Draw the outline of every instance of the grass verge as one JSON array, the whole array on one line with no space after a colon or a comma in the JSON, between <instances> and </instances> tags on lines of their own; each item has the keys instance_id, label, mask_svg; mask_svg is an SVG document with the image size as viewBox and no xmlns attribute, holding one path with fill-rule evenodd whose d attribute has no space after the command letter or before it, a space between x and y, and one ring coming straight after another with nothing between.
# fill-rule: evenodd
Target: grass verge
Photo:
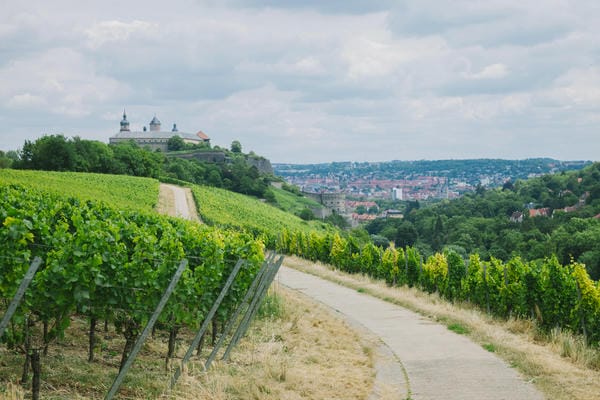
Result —
<instances>
[{"instance_id":1,"label":"grass verge","mask_svg":"<svg viewBox=\"0 0 600 400\"><path fill-rule=\"evenodd\" d=\"M193 364L183 378L175 399L202 399L213 400L236 399L368 399L374 381L371 343L367 343L341 319L333 316L330 310L284 288L276 288L277 296L267 300L261 312L265 314L260 324L255 324L233 355L230 362L218 362L206 373Z\"/></svg>"},{"instance_id":2,"label":"grass verge","mask_svg":"<svg viewBox=\"0 0 600 400\"><path fill-rule=\"evenodd\" d=\"M419 313L447 326L460 326L468 337L488 350L493 352L519 370L526 379L532 381L541 392L549 399L570 400L590 400L597 399L600 392L600 353L596 350L584 346L581 339L557 330L549 335L540 334L532 321L519 319L498 320L466 304L451 304L435 294L428 294L413 288L401 287L390 287L381 281L377 281L362 275L353 275L334 270L324 265L292 257L286 257L285 265L323 278L387 301L404 307Z\"/></svg>"}]
</instances>

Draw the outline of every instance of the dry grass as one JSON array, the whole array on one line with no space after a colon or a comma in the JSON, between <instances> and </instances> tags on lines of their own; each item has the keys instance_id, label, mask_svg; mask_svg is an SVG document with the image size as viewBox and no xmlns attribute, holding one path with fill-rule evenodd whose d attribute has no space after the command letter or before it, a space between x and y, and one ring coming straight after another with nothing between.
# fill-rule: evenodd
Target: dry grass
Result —
<instances>
[{"instance_id":1,"label":"dry grass","mask_svg":"<svg viewBox=\"0 0 600 400\"><path fill-rule=\"evenodd\" d=\"M119 399L324 399L366 399L371 391L374 379L371 343L365 340L330 311L293 292L278 287L277 292L276 316L256 319L248 334L233 351L229 362L215 362L209 371L205 372L202 367L210 349L206 348L200 361L195 357L171 394L165 389L173 371L165 372L164 356L167 348L167 335L158 331L155 339L148 339L119 391ZM86 359L86 324L84 320L74 319L63 340L51 346L49 355L43 358L42 399L102 399L110 387L118 369L123 339L112 330L100 334L96 362L89 364ZM31 396L17 384L21 372L22 356L0 346L0 399L20 400ZM178 345L177 358L181 359L192 337L193 332L182 332Z\"/></svg>"},{"instance_id":2,"label":"dry grass","mask_svg":"<svg viewBox=\"0 0 600 400\"><path fill-rule=\"evenodd\" d=\"M186 195L186 199L189 210L190 219L194 221L201 222L202 222L200 218L196 208L196 204L191 189L186 187L187 188L184 188Z\"/></svg>"},{"instance_id":3,"label":"dry grass","mask_svg":"<svg viewBox=\"0 0 600 400\"><path fill-rule=\"evenodd\" d=\"M285 309L280 318L266 320L256 325L232 356L231 363L216 363L207 374L192 365L179 386L176 399L207 399L211 400L238 399L368 399L374 380L371 342L366 342L340 319L332 315L330 310L303 297L280 288L276 290L284 301Z\"/></svg>"},{"instance_id":4,"label":"dry grass","mask_svg":"<svg viewBox=\"0 0 600 400\"><path fill-rule=\"evenodd\" d=\"M599 361L599 352L584 346L581 339L563 332L556 331L550 335L541 335L532 322L525 320L516 320L502 321L491 317L468 305L451 304L436 295L432 295L410 288L390 288L384 282L376 281L361 275L352 275L333 270L323 265L317 264L293 257L287 257L284 265L319 276L413 310L447 325L458 324L468 327L468 335L472 340L493 351L517 369L550 399L568 400L600 400L600 373L597 368Z\"/></svg>"},{"instance_id":5,"label":"dry grass","mask_svg":"<svg viewBox=\"0 0 600 400\"><path fill-rule=\"evenodd\" d=\"M175 217L176 215L175 200L175 196L173 190L164 184L160 184L159 191L159 196L158 203L156 207L158 213ZM189 200L188 203L189 206Z\"/></svg>"}]
</instances>

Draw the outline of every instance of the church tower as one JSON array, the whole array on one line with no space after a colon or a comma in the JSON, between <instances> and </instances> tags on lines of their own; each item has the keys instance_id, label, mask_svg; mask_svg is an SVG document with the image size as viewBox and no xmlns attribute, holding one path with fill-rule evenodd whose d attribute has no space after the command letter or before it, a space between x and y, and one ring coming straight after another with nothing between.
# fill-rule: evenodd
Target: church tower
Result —
<instances>
[{"instance_id":1,"label":"church tower","mask_svg":"<svg viewBox=\"0 0 600 400\"><path fill-rule=\"evenodd\" d=\"M125 110L124 110L123 114L123 118L120 123L120 132L128 132L130 131L129 126L129 121L127 121L127 118Z\"/></svg>"},{"instance_id":2,"label":"church tower","mask_svg":"<svg viewBox=\"0 0 600 400\"><path fill-rule=\"evenodd\" d=\"M149 125L151 133L152 132L156 132L160 131L161 127L161 122L157 119L156 114L151 121Z\"/></svg>"}]
</instances>

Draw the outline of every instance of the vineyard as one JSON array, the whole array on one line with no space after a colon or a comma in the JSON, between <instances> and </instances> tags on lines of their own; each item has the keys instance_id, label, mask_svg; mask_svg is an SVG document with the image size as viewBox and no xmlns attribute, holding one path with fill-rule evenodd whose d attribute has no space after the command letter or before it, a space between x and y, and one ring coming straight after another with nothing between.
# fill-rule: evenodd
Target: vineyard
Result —
<instances>
[{"instance_id":1,"label":"vineyard","mask_svg":"<svg viewBox=\"0 0 600 400\"><path fill-rule=\"evenodd\" d=\"M98 347L94 335L101 323L112 326L123 338L120 368L182 260L190 261L156 325L170 339L168 358L172 356L171 344L183 330L197 330L239 258L248 260L219 309L216 320L225 322L243 297L264 259L264 248L330 264L343 271L366 274L385 281L391 286L405 285L437 293L451 301L469 302L496 316L532 318L542 330L549 331L557 327L582 334L590 345L598 346L600 339L600 283L591 280L583 264L574 261L564 266L550 255L545 260L525 261L517 257L505 262L495 259L483 261L476 253L465 259L451 249L425 258L414 248L380 248L371 243L361 243L356 237L338 232L318 221L307 222L253 198L214 188L191 186L203 221L215 226L200 225L150 213L156 202L158 183L152 179L84 174L0 170L0 240L5 244L0 250L0 311L4 312L34 258L41 257L42 263L11 323L1 339L8 350L23 357L22 379L28 376L28 365L34 366L34 376L50 347L63 336L75 318L88 324L89 339L88 360L93 361ZM1 379L18 382L18 374L14 371Z\"/></svg>"},{"instance_id":2,"label":"vineyard","mask_svg":"<svg viewBox=\"0 0 600 400\"><path fill-rule=\"evenodd\" d=\"M269 246L273 246L276 238L285 229L306 233L315 232L324 233L331 229L328 225L318 221L305 221L293 215L266 204L264 204L253 198L221 189L203 186L192 186L192 191L196 200L198 210L203 221L216 225L233 228L241 228L258 236L262 236Z\"/></svg>"},{"instance_id":3,"label":"vineyard","mask_svg":"<svg viewBox=\"0 0 600 400\"><path fill-rule=\"evenodd\" d=\"M284 230L279 237L277 248L279 252L297 255L311 260L324 262L346 272L363 273L375 278L384 280L390 285L417 287L428 292L436 292L450 301L466 301L476 305L490 313L503 318L518 317L535 319L539 327L547 331L556 328L567 329L583 335L591 346L600 345L600 283L590 279L584 265L576 262L562 266L553 255L542 261L526 262L517 257L505 263L493 258L489 261L483 261L474 253L467 261L451 250L433 255L424 260L417 249L408 247L404 249L391 247L384 250L370 243L361 247L352 236L346 239L336 234L321 235L314 232L308 234Z\"/></svg>"},{"instance_id":4,"label":"vineyard","mask_svg":"<svg viewBox=\"0 0 600 400\"><path fill-rule=\"evenodd\" d=\"M101 202L59 195L21 186L1 184L0 189L0 273L0 306L3 314L34 258L41 257L42 263L1 340L10 351L21 353L24 361L22 377L27 381L29 364L34 372L33 388L39 390L41 363L55 340L60 339L75 317L87 320L89 324L89 345L88 360L93 362L96 349L95 334L99 323L112 324L124 339L121 362L122 367L133 346L182 260L189 262L155 326L167 332L174 342L179 331L184 328L197 329L239 259L247 260L218 310L217 320L226 321L247 290L264 259L262 243L247 234L199 225L150 213L118 210ZM152 193L155 181L143 180L145 190ZM1 378L11 381L18 381L17 371L12 371L11 376ZM132 196L141 187L129 185ZM64 187L63 193L77 190L73 184L72 189ZM101 189L99 181L90 183Z\"/></svg>"},{"instance_id":5,"label":"vineyard","mask_svg":"<svg viewBox=\"0 0 600 400\"><path fill-rule=\"evenodd\" d=\"M597 346L600 340L600 284L590 278L583 264L574 262L562 266L552 254L543 260L525 261L518 257L513 258L506 262L495 259L484 261L475 253L465 260L455 252L449 251L435 254L425 259L415 248L398 248L390 247L385 250L371 243L361 244L356 238L322 230L310 229L311 225L292 216L244 196L204 187L194 187L193 191L203 218L219 225L241 228L264 238L269 247L274 247L278 252L296 255L314 261L319 261L330 264L346 272L363 273L379 279L383 279L391 285L403 285L414 286L428 292L436 292L451 301L467 301L499 317L518 317L535 319L541 329L548 331L554 328L567 329L584 335L590 345Z\"/></svg>"},{"instance_id":6,"label":"vineyard","mask_svg":"<svg viewBox=\"0 0 600 400\"><path fill-rule=\"evenodd\" d=\"M158 198L159 182L151 178L132 177L125 175L112 175L85 173L41 171L0 169L0 182L7 184L24 184L28 187L33 187L43 191L61 196L73 197L83 200L90 200L101 201L122 209L151 212L156 204Z\"/></svg>"}]
</instances>

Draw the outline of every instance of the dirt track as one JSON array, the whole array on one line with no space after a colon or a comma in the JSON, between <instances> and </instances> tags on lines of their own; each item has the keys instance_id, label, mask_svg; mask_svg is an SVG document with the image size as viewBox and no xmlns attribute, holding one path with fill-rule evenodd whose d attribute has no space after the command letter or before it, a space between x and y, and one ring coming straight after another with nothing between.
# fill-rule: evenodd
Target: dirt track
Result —
<instances>
[{"instance_id":1,"label":"dirt track","mask_svg":"<svg viewBox=\"0 0 600 400\"><path fill-rule=\"evenodd\" d=\"M165 184L160 184L160 193L161 201L164 205L164 212L168 215L190 220L198 220L196 209L190 189L173 185Z\"/></svg>"}]
</instances>

